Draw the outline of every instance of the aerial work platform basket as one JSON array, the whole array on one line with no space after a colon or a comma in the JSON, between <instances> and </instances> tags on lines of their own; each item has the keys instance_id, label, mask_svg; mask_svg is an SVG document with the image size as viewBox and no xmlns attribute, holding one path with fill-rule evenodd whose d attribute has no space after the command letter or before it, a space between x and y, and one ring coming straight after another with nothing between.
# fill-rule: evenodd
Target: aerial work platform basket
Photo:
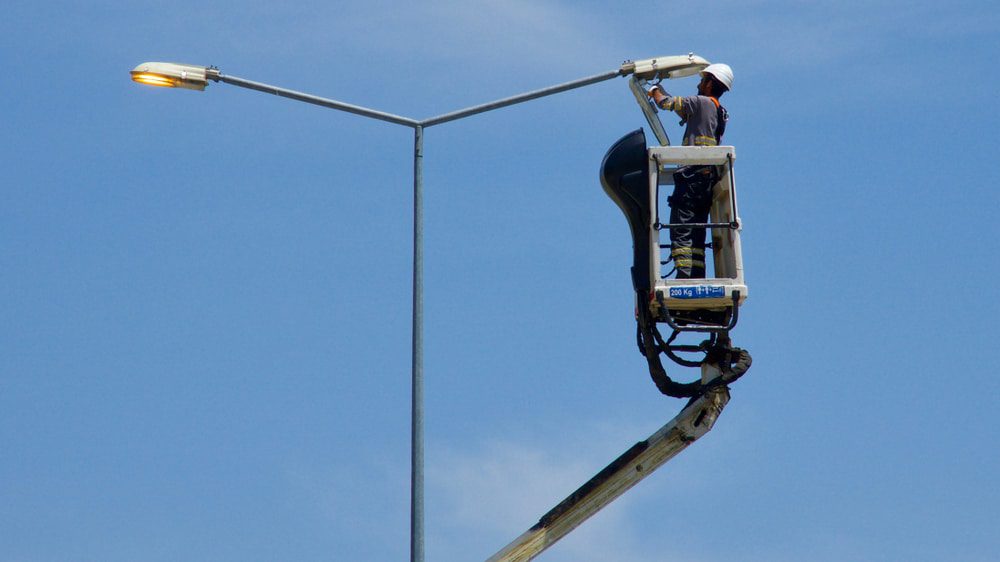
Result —
<instances>
[{"instance_id":1,"label":"aerial work platform basket","mask_svg":"<svg viewBox=\"0 0 1000 562\"><path fill-rule=\"evenodd\" d=\"M730 330L738 317L738 307L749 295L744 279L734 169L735 149L731 146L695 147L660 146L648 148L648 193L651 212L648 226L650 297L651 312L657 320L673 324L673 316L666 311L709 310L730 311L724 325ZM659 217L671 215L666 208L667 196L672 190L674 172L681 166L708 165L716 167L718 180L713 187L713 196L708 223L686 224L671 224L662 222ZM701 279L673 279L664 270L670 260L669 228L708 228L714 276Z\"/></svg>"},{"instance_id":2,"label":"aerial work platform basket","mask_svg":"<svg viewBox=\"0 0 1000 562\"><path fill-rule=\"evenodd\" d=\"M659 146L647 148L643 130L639 129L624 136L607 153L601 168L601 180L605 191L622 210L628 220L633 239L632 282L641 306L647 306L653 321L666 323L677 331L729 332L738 321L738 309L748 296L744 275L734 169L735 149L730 146L699 147L681 146ZM680 166L713 165L717 171L708 223L671 224L660 219L670 216L667 199L672 190L673 174ZM670 263L669 228L706 228L711 234L710 248L713 277L681 279L671 278L665 266ZM700 315L691 315L690 311L706 311Z\"/></svg>"}]
</instances>

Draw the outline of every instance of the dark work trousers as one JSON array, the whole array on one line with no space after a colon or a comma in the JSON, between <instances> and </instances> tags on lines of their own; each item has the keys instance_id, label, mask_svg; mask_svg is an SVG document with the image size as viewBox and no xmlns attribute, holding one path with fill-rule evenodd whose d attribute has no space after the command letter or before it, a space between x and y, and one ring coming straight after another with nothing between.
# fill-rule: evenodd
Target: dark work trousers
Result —
<instances>
[{"instance_id":1,"label":"dark work trousers","mask_svg":"<svg viewBox=\"0 0 1000 562\"><path fill-rule=\"evenodd\" d=\"M671 209L670 224L707 223L712 200L712 188L718 179L716 169L711 166L687 166L681 168L673 174L674 184L674 192L668 199ZM676 270L676 279L697 278L704 278L706 273L705 234L705 227L672 227L670 231L671 247L671 254Z\"/></svg>"}]
</instances>

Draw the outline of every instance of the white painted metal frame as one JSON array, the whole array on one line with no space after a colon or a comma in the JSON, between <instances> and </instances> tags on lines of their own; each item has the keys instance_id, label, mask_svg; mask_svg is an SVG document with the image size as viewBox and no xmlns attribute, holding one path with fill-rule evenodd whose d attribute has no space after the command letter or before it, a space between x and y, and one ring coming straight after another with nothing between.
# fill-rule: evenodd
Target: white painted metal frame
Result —
<instances>
[{"instance_id":1,"label":"white painted metal frame","mask_svg":"<svg viewBox=\"0 0 1000 562\"><path fill-rule=\"evenodd\" d=\"M732 306L734 291L739 291L739 305L748 297L745 281L740 236L742 222L734 213L736 207L735 179L731 164L735 159L735 149L731 146L699 147L681 146L649 147L650 170L649 185L650 208L659 210L650 217L649 232L650 257L649 274L657 302L665 304L669 309L682 310L717 308ZM720 166L721 178L713 187L713 200L709 219L712 224L736 223L739 228L717 227L711 229L712 252L715 277L702 279L662 279L661 232L665 243L669 243L669 230L655 228L659 216L669 217L669 208L659 209L658 186L673 185L672 173L679 166L700 164Z\"/></svg>"}]
</instances>

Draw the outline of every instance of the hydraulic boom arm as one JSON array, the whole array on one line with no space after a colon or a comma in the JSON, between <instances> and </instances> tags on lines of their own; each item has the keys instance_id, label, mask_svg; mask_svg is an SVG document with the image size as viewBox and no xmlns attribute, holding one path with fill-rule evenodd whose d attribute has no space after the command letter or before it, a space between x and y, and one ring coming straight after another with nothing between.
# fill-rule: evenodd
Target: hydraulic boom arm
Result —
<instances>
[{"instance_id":1,"label":"hydraulic boom arm","mask_svg":"<svg viewBox=\"0 0 1000 562\"><path fill-rule=\"evenodd\" d=\"M646 440L638 442L546 514L531 528L487 560L487 562L523 562L530 561L679 453L710 430L729 400L728 387L718 386L690 403L676 416Z\"/></svg>"}]
</instances>

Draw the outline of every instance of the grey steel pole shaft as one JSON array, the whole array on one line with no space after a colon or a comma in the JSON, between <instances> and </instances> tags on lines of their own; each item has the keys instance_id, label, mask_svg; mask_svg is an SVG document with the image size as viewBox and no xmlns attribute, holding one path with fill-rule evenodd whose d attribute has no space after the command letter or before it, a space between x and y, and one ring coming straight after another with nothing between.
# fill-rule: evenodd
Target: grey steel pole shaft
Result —
<instances>
[{"instance_id":1,"label":"grey steel pole shaft","mask_svg":"<svg viewBox=\"0 0 1000 562\"><path fill-rule=\"evenodd\" d=\"M423 206L422 198L423 184L422 170L423 156L423 126L417 125L414 129L414 152L413 231L412 344L411 441L411 562L424 562L424 495L423 382Z\"/></svg>"}]
</instances>

